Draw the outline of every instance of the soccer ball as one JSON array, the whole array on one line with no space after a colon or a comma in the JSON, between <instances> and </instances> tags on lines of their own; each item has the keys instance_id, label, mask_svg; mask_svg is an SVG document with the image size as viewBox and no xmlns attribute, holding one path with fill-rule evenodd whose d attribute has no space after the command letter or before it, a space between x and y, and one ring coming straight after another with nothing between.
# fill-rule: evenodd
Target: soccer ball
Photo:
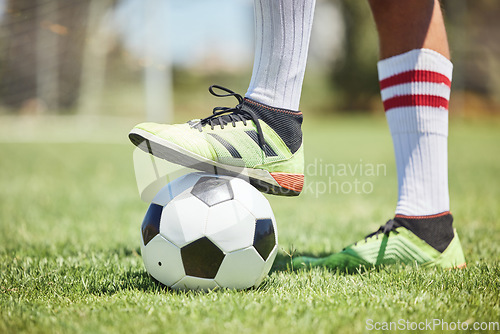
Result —
<instances>
[{"instance_id":1,"label":"soccer ball","mask_svg":"<svg viewBox=\"0 0 500 334\"><path fill-rule=\"evenodd\" d=\"M218 287L243 289L259 285L267 275L277 254L277 229L275 220L270 204L262 194L247 182L237 178L200 173L191 173L174 180L160 190L151 203L143 221L141 230L142 238L141 247L143 260L147 271L154 278L165 285L177 289L199 289L206 290Z\"/></svg>"}]
</instances>

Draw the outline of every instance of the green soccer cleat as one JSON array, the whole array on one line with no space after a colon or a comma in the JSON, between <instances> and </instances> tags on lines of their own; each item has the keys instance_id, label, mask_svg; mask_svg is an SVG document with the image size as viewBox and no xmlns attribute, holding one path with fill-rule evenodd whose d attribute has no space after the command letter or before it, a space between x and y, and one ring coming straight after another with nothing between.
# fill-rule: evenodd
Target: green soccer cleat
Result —
<instances>
[{"instance_id":1,"label":"green soccer cleat","mask_svg":"<svg viewBox=\"0 0 500 334\"><path fill-rule=\"evenodd\" d=\"M292 260L293 269L320 267L347 272L354 272L384 265L402 264L426 267L457 268L464 268L466 264L459 238L454 228L452 239L442 252L433 247L405 227L400 225L397 220L389 220L385 225L380 227L377 231L369 235L363 240L357 242L345 248L340 252L323 258L299 257Z\"/></svg>"},{"instance_id":2,"label":"green soccer cleat","mask_svg":"<svg viewBox=\"0 0 500 334\"><path fill-rule=\"evenodd\" d=\"M220 107L214 108L212 115L200 120L192 120L186 123L173 125L152 123L141 123L134 127L128 135L133 144L155 156L177 164L205 172L238 176L246 178L258 189L266 193L289 196L299 195L302 190L304 179L304 158L301 127L302 121L302 113L284 109L273 108L241 96L226 88L214 85L209 88L210 93L218 97L235 96L239 103L235 108ZM217 94L214 89L224 90L228 94Z\"/></svg>"}]
</instances>

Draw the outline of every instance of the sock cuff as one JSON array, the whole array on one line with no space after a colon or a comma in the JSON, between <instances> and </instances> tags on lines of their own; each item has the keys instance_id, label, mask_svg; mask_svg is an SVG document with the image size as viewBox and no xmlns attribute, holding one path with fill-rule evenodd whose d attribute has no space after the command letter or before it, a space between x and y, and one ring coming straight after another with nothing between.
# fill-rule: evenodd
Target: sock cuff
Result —
<instances>
[{"instance_id":1,"label":"sock cuff","mask_svg":"<svg viewBox=\"0 0 500 334\"><path fill-rule=\"evenodd\" d=\"M417 236L428 243L431 246L442 253L448 246L454 238L453 217L449 212L444 212L441 214L426 216L410 216L396 215L394 219L399 225L405 227Z\"/></svg>"},{"instance_id":2,"label":"sock cuff","mask_svg":"<svg viewBox=\"0 0 500 334\"><path fill-rule=\"evenodd\" d=\"M301 111L297 111L281 108L276 108L259 102L245 96L244 100L244 104L251 104L259 108L269 111L274 111L283 113L288 114L294 116L301 116L302 112Z\"/></svg>"},{"instance_id":3,"label":"sock cuff","mask_svg":"<svg viewBox=\"0 0 500 334\"><path fill-rule=\"evenodd\" d=\"M276 132L287 146L290 150L292 154L298 150L302 144L302 134L301 127L303 119L302 112L290 110L282 108L275 108L245 97L243 104L243 108L253 112Z\"/></svg>"},{"instance_id":4,"label":"sock cuff","mask_svg":"<svg viewBox=\"0 0 500 334\"><path fill-rule=\"evenodd\" d=\"M427 219L436 218L449 215L451 216L451 212L449 211L445 211L440 213L429 215L411 216L410 216L402 214L397 214L396 213L395 218L408 219Z\"/></svg>"},{"instance_id":5,"label":"sock cuff","mask_svg":"<svg viewBox=\"0 0 500 334\"><path fill-rule=\"evenodd\" d=\"M447 58L437 52L427 49L416 49L411 51L379 61L378 66L381 94L391 133L431 133L444 136L448 136L448 111L453 65Z\"/></svg>"},{"instance_id":6,"label":"sock cuff","mask_svg":"<svg viewBox=\"0 0 500 334\"><path fill-rule=\"evenodd\" d=\"M377 63L379 77L379 81L383 80L398 74L414 70L427 71L439 73L447 77L451 81L452 77L453 65L451 61L441 54L433 50L421 48L423 49L415 49L402 54L381 60Z\"/></svg>"}]
</instances>

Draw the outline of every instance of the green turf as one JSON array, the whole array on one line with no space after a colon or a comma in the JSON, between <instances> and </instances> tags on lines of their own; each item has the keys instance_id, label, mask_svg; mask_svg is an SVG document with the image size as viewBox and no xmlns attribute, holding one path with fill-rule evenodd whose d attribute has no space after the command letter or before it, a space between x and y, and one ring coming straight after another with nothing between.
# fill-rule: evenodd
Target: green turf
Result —
<instances>
[{"instance_id":1,"label":"green turf","mask_svg":"<svg viewBox=\"0 0 500 334\"><path fill-rule=\"evenodd\" d=\"M305 119L306 159L309 173L307 191L297 198L269 197L278 222L281 251L271 274L259 288L246 291L172 292L153 282L145 272L140 255L139 227L148 204L140 202L136 188L132 163L132 146L127 141L125 128L121 134L124 144L69 143L0 143L0 333L305 333L367 333L367 325L377 322L418 322L435 319L451 322L498 322L500 318L500 229L497 222L500 215L500 158L498 146L500 135L499 121L452 121L450 135L450 185L452 209L468 263L467 269L454 271L395 267L353 275L348 275L320 270L293 272L287 268L289 254L308 253L318 255L338 250L372 231L392 216L397 196L394 161L391 141L383 118L355 117L323 120ZM384 168L376 175L358 170L349 175L316 175L320 164L334 166L337 174L342 174L341 168L383 164ZM332 182L333 191L320 194L313 192ZM355 193L355 183L372 192ZM335 184L345 188L336 191Z\"/></svg>"}]
</instances>

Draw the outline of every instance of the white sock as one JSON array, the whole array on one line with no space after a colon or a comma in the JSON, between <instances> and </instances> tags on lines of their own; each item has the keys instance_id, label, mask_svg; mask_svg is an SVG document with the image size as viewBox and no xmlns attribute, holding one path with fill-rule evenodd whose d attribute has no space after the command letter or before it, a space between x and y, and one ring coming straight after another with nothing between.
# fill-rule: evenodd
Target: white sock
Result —
<instances>
[{"instance_id":1,"label":"white sock","mask_svg":"<svg viewBox=\"0 0 500 334\"><path fill-rule=\"evenodd\" d=\"M252 77L248 90L245 96L254 100L270 106L292 110L298 110L306 64L309 42L314 14L315 0L254 0L255 16L255 56Z\"/></svg>"},{"instance_id":2,"label":"white sock","mask_svg":"<svg viewBox=\"0 0 500 334\"><path fill-rule=\"evenodd\" d=\"M406 53L382 60L378 64L379 77L382 97L387 119L393 140L398 178L399 193L396 214L411 216L426 216L449 211L447 140L448 132L448 103L449 99L453 65L446 57L434 51L427 49L417 49Z\"/></svg>"}]
</instances>

